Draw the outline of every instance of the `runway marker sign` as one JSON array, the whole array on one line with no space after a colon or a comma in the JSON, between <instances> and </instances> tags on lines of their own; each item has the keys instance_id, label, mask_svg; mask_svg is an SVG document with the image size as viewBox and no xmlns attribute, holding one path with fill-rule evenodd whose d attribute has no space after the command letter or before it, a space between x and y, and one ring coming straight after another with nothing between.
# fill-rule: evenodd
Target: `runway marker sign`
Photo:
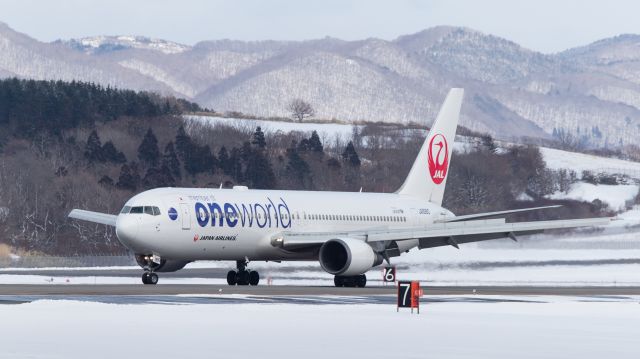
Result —
<instances>
[{"instance_id":1,"label":"runway marker sign","mask_svg":"<svg viewBox=\"0 0 640 359\"><path fill-rule=\"evenodd\" d=\"M417 309L417 313L419 314L419 298L423 293L420 287L420 283L416 281L399 281L397 289L398 289L397 296L397 311L399 311L399 308L411 308L411 312L413 313L413 308Z\"/></svg>"},{"instance_id":2,"label":"runway marker sign","mask_svg":"<svg viewBox=\"0 0 640 359\"><path fill-rule=\"evenodd\" d=\"M383 282L386 283L392 283L396 281L396 268L395 266L392 266L388 267L383 267Z\"/></svg>"}]
</instances>

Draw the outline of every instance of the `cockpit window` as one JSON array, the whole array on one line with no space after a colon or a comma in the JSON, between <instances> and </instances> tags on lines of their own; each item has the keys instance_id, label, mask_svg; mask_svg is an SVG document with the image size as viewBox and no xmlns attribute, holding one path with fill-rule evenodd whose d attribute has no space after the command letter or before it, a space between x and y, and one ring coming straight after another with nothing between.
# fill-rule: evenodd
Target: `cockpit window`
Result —
<instances>
[{"instance_id":1,"label":"cockpit window","mask_svg":"<svg viewBox=\"0 0 640 359\"><path fill-rule=\"evenodd\" d=\"M121 212L121 213L126 214L126 213L133 214L146 214L154 216L159 216L161 213L159 207L155 206L136 206L132 207L126 206Z\"/></svg>"},{"instance_id":2,"label":"cockpit window","mask_svg":"<svg viewBox=\"0 0 640 359\"><path fill-rule=\"evenodd\" d=\"M161 215L160 214L160 210L158 207L154 206L145 206L144 208L144 212L145 214L149 214L155 216Z\"/></svg>"}]
</instances>

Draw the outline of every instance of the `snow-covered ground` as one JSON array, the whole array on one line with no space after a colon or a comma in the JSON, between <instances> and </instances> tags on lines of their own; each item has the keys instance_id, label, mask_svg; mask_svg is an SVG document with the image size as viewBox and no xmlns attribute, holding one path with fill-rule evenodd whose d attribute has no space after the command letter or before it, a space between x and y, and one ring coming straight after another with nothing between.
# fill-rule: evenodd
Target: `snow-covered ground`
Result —
<instances>
[{"instance_id":1,"label":"snow-covered ground","mask_svg":"<svg viewBox=\"0 0 640 359\"><path fill-rule=\"evenodd\" d=\"M561 192L557 192L549 196L550 199L568 199L591 202L596 199L603 201L612 209L616 211L624 210L628 201L632 201L638 195L639 185L614 185L594 184L583 182L577 182L572 184L570 189L567 193Z\"/></svg>"},{"instance_id":2,"label":"snow-covered ground","mask_svg":"<svg viewBox=\"0 0 640 359\"><path fill-rule=\"evenodd\" d=\"M394 304L348 304L342 305L274 304L108 304L82 301L40 300L28 304L0 305L0 358L87 358L156 357L195 358L211 357L278 358L487 358L637 358L639 354L637 341L640 336L640 298L540 297L507 297L468 296L464 297L432 297L443 302L422 304L420 315L403 310L397 314ZM224 303L226 297L217 297Z\"/></svg>"},{"instance_id":3,"label":"snow-covered ground","mask_svg":"<svg viewBox=\"0 0 640 359\"><path fill-rule=\"evenodd\" d=\"M207 124L214 126L219 124L222 125L243 128L249 128L252 130L259 126L265 133L274 132L282 132L286 133L292 131L311 132L315 130L321 138L330 140L338 136L345 139L351 137L354 125L349 124L329 123L294 122L274 121L259 120L217 117L207 116L184 116L189 120Z\"/></svg>"},{"instance_id":4,"label":"snow-covered ground","mask_svg":"<svg viewBox=\"0 0 640 359\"><path fill-rule=\"evenodd\" d=\"M553 170L566 169L570 169L576 171L579 176L584 171L590 171L594 173L601 173L599 172L609 173L626 174L633 178L640 178L640 162L627 161L613 158L603 157L580 153L566 151L543 147L539 147L548 168Z\"/></svg>"}]
</instances>

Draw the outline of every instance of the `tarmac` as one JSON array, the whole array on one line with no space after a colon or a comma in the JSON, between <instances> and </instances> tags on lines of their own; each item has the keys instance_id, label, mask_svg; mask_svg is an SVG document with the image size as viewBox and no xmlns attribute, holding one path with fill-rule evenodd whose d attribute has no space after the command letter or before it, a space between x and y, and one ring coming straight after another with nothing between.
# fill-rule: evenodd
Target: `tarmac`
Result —
<instances>
[{"instance_id":1,"label":"tarmac","mask_svg":"<svg viewBox=\"0 0 640 359\"><path fill-rule=\"evenodd\" d=\"M219 297L231 295L241 296L245 298L272 298L303 297L315 298L340 297L342 302L359 301L366 297L365 302L377 302L381 297L394 298L398 289L392 284L383 286L380 280L372 280L366 288L339 288L332 286L279 285L233 286L214 284L163 284L162 279L158 285L128 284L71 284L67 283L19 284L0 284L0 304L29 301L37 299L56 299L80 298L91 300L112 302L116 298L126 296L130 302L134 298L153 298L177 296L196 296ZM443 286L426 286L422 286L425 297L431 296L572 296L599 297L632 296L640 296L640 287L610 286ZM57 277L86 277L90 276L129 277L138 277L142 271L138 269L51 269L1 270L0 274L29 275L37 275ZM162 278L226 278L227 270L215 268L194 268L171 273L160 273Z\"/></svg>"},{"instance_id":2,"label":"tarmac","mask_svg":"<svg viewBox=\"0 0 640 359\"><path fill-rule=\"evenodd\" d=\"M227 295L292 296L306 295L321 296L354 296L393 295L397 293L397 289L393 286L373 286L362 288L341 288L329 286L299 286L279 285L237 286L201 284L159 284L155 285L131 284L104 284L100 285L70 284L2 284L0 288L0 296L5 295L67 296L75 296L138 295L208 295L223 294ZM524 295L591 296L640 295L640 287L613 287L591 286L561 287L531 286L422 286L425 295L496 295L515 296Z\"/></svg>"}]
</instances>

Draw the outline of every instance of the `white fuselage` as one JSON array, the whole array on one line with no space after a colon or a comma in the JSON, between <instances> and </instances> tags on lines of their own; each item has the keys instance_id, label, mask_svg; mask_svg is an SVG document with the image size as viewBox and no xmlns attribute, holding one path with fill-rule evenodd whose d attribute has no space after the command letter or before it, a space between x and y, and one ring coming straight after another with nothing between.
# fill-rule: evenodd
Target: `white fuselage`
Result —
<instances>
[{"instance_id":1,"label":"white fuselage","mask_svg":"<svg viewBox=\"0 0 640 359\"><path fill-rule=\"evenodd\" d=\"M190 260L294 260L314 260L316 253L300 251L291 252L272 245L272 239L282 233L354 231L376 229L398 229L422 227L446 216L454 216L448 210L427 201L404 195L380 193L249 190L244 187L228 189L160 188L143 192L131 198L117 219L116 232L119 239L123 244L137 254L155 254L167 259ZM407 240L399 243L401 253L417 246L417 240Z\"/></svg>"}]
</instances>

